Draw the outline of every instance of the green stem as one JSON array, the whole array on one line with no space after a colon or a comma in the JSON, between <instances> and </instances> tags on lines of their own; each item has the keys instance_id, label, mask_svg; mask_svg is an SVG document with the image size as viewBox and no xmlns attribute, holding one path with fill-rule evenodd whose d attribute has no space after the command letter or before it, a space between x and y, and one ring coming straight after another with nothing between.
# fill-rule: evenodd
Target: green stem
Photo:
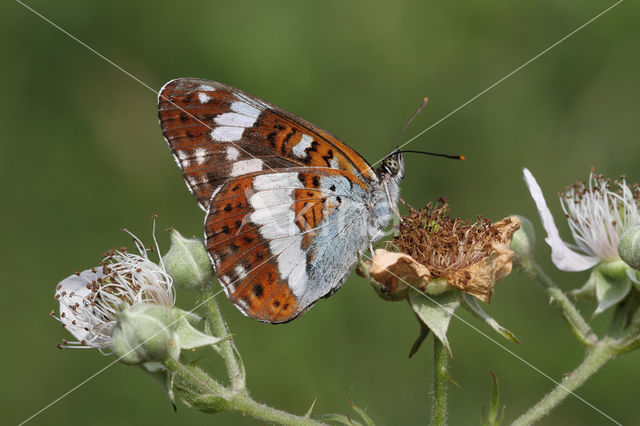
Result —
<instances>
[{"instance_id":1,"label":"green stem","mask_svg":"<svg viewBox=\"0 0 640 426\"><path fill-rule=\"evenodd\" d=\"M267 422L271 422L282 425L286 425L297 426L297 425L310 426L324 425L324 423L319 422L310 418L298 416L278 410L255 401L248 396L242 395L238 395L230 401L234 410L243 414L248 415L263 420Z\"/></svg>"},{"instance_id":2,"label":"green stem","mask_svg":"<svg viewBox=\"0 0 640 426\"><path fill-rule=\"evenodd\" d=\"M434 366L433 395L432 424L435 426L441 426L446 424L447 410L447 400L446 387L448 379L447 367L449 356L448 352L442 342L434 336Z\"/></svg>"},{"instance_id":3,"label":"green stem","mask_svg":"<svg viewBox=\"0 0 640 426\"><path fill-rule=\"evenodd\" d=\"M511 426L529 425L539 420L562 402L566 397L572 393L583 384L601 367L607 362L615 357L615 350L612 348L608 339L605 339L588 350L587 354L582 364L575 369L571 374L566 376L559 385L515 421Z\"/></svg>"},{"instance_id":4,"label":"green stem","mask_svg":"<svg viewBox=\"0 0 640 426\"><path fill-rule=\"evenodd\" d=\"M565 320L576 337L582 343L588 348L592 347L597 344L598 338L575 306L561 289L545 273L533 260L528 259L521 262L521 265L526 272L541 285L544 290L555 304L557 304L561 311Z\"/></svg>"},{"instance_id":5,"label":"green stem","mask_svg":"<svg viewBox=\"0 0 640 426\"><path fill-rule=\"evenodd\" d=\"M231 383L233 390L240 390L245 388L245 380L243 371L239 364L236 355L237 350L233 341L229 339L218 344L220 349L221 355L224 360L225 364ZM230 334L227 325L223 318L215 299L215 295L210 286L203 286L202 293L203 300L207 313L207 318L215 334L219 337L223 337Z\"/></svg>"},{"instance_id":6,"label":"green stem","mask_svg":"<svg viewBox=\"0 0 640 426\"><path fill-rule=\"evenodd\" d=\"M177 360L170 358L164 361L165 366L171 371L175 373L191 390L198 393L215 394L220 394L225 392L224 387L200 369L189 369Z\"/></svg>"},{"instance_id":7,"label":"green stem","mask_svg":"<svg viewBox=\"0 0 640 426\"><path fill-rule=\"evenodd\" d=\"M324 424L307 417L297 416L262 404L253 400L246 391L228 390L222 388L211 378L205 373L200 370L187 368L177 360L169 359L164 363L179 379L182 385L203 397L199 402L198 408L202 411L215 411L223 407L225 411L233 411L259 419L269 423L288 425L318 426ZM207 401L212 401L213 406L206 406ZM223 406L220 400L224 401ZM215 397L209 399L206 397Z\"/></svg>"}]
</instances>

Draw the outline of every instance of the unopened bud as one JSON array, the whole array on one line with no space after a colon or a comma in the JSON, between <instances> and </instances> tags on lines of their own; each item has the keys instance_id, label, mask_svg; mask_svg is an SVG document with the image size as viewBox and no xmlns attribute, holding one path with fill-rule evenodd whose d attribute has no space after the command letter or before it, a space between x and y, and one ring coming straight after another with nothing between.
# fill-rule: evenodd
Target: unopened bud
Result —
<instances>
[{"instance_id":1,"label":"unopened bud","mask_svg":"<svg viewBox=\"0 0 640 426\"><path fill-rule=\"evenodd\" d=\"M171 236L171 247L167 254L163 257L167 272L173 277L175 287L190 290L198 290L211 283L212 276L213 272L211 263L206 250L201 240L184 238L178 231L172 229Z\"/></svg>"},{"instance_id":2,"label":"unopened bud","mask_svg":"<svg viewBox=\"0 0 640 426\"><path fill-rule=\"evenodd\" d=\"M516 254L516 259L520 259L528 257L532 255L535 247L535 233L534 228L530 220L523 216L517 215L516 216L520 221L520 227L514 234L509 248Z\"/></svg>"},{"instance_id":3,"label":"unopened bud","mask_svg":"<svg viewBox=\"0 0 640 426\"><path fill-rule=\"evenodd\" d=\"M622 234L620 242L618 246L618 252L622 260L627 264L636 270L640 270L640 226L636 226L627 230Z\"/></svg>"},{"instance_id":4,"label":"unopened bud","mask_svg":"<svg viewBox=\"0 0 640 426\"><path fill-rule=\"evenodd\" d=\"M148 303L139 303L130 308L126 308L116 314L117 321L112 331L112 340L111 349L116 357L125 364L140 364L155 361L162 361L170 357L177 358L180 352L180 346L176 334L178 316L176 311L172 308Z\"/></svg>"}]
</instances>

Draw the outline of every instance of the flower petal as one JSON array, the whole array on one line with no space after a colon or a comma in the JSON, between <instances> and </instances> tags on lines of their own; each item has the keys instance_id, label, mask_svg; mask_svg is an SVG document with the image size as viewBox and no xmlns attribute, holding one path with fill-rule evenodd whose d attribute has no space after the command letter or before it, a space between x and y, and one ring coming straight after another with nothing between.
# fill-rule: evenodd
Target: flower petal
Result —
<instances>
[{"instance_id":1,"label":"flower petal","mask_svg":"<svg viewBox=\"0 0 640 426\"><path fill-rule=\"evenodd\" d=\"M402 253L393 252L382 249L376 249L374 256L371 260L366 260L362 261L357 273L371 281L377 293L386 300L400 300L406 298L406 293L410 285L411 286L423 288L429 282L431 275L427 267L419 263L409 255Z\"/></svg>"},{"instance_id":2,"label":"flower petal","mask_svg":"<svg viewBox=\"0 0 640 426\"><path fill-rule=\"evenodd\" d=\"M589 269L596 265L599 261L598 257L587 256L571 250L561 238L550 211L547 205L540 187L535 179L529 170L524 167L523 172L525 181L533 198L537 208L544 228L547 233L545 240L552 250L552 261L558 269L566 271L581 271Z\"/></svg>"},{"instance_id":3,"label":"flower petal","mask_svg":"<svg viewBox=\"0 0 640 426\"><path fill-rule=\"evenodd\" d=\"M85 324L79 321L76 313L71 307L77 303L81 307L85 302L84 298L92 292L86 285L103 276L101 269L97 268L95 273L90 270L86 270L77 275L73 274L60 282L56 290L56 294L60 303L59 309L60 319L66 330L70 332L79 342L92 340L93 333L85 329Z\"/></svg>"}]
</instances>

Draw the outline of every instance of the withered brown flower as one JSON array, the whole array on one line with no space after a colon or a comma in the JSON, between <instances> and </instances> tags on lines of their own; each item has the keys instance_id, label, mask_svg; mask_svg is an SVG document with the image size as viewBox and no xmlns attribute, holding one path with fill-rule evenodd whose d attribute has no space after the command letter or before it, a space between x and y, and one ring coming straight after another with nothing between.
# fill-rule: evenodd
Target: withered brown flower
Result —
<instances>
[{"instance_id":1,"label":"withered brown flower","mask_svg":"<svg viewBox=\"0 0 640 426\"><path fill-rule=\"evenodd\" d=\"M449 207L444 199L435 204L429 203L425 208L418 210L410 209L409 215L402 218L399 233L388 246L391 250L376 250L374 257L364 263L365 272L360 268L359 273L367 272L369 277L382 285L384 291L390 295L397 294L399 297L388 297L396 300L403 297L403 280L424 290L433 279L442 278L452 286L470 294L485 302L489 302L496 282L501 280L511 272L514 253L509 247L513 234L520 228L520 220L516 217L507 217L495 223L479 216L476 222L466 221L448 216Z\"/></svg>"}]
</instances>

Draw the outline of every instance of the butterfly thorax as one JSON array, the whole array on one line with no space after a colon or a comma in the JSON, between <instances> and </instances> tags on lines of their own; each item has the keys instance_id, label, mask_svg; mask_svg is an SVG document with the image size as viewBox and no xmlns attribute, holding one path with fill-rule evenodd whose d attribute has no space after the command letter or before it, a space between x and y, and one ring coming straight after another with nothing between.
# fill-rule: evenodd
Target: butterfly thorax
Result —
<instances>
[{"instance_id":1,"label":"butterfly thorax","mask_svg":"<svg viewBox=\"0 0 640 426\"><path fill-rule=\"evenodd\" d=\"M375 170L379 180L379 188L373 191L372 214L374 221L369 227L368 233L372 241L374 241L382 237L384 228L386 228L392 218L394 210L397 210L397 203L399 198L400 188L399 184L404 175L404 163L402 153L396 152L390 154L383 159L380 166Z\"/></svg>"}]
</instances>

